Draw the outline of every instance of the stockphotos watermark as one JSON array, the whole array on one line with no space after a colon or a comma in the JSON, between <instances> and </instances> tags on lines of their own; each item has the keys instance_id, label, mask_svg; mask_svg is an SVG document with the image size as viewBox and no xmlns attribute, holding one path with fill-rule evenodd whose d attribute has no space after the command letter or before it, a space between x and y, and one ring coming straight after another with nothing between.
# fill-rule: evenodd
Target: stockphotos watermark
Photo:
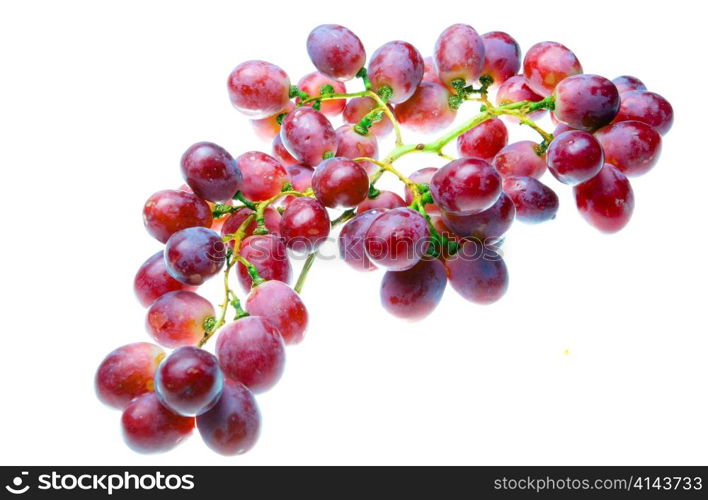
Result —
<instances>
[{"instance_id":1,"label":"stockphotos watermark","mask_svg":"<svg viewBox=\"0 0 708 500\"><path fill-rule=\"evenodd\" d=\"M126 471L120 474L115 473L107 474L76 474L70 473L62 474L55 471L37 476L36 481L32 482L28 471L22 471L5 486L6 491L14 495L22 495L34 489L42 491L70 491L74 490L105 492L110 495L117 491L139 491L162 490L166 491L185 490L191 490L195 488L194 476L190 474L164 474L159 471L153 473L137 474Z\"/></svg>"}]
</instances>

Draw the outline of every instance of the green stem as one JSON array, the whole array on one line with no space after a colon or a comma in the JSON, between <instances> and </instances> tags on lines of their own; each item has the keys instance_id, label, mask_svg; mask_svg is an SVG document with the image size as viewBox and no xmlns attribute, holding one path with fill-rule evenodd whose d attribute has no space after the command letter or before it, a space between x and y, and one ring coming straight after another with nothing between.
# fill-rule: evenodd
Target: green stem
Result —
<instances>
[{"instance_id":1,"label":"green stem","mask_svg":"<svg viewBox=\"0 0 708 500\"><path fill-rule=\"evenodd\" d=\"M298 279L294 288L294 289L299 295L301 292L308 274L315 260L316 256L316 252L314 252L309 254L307 258L299 275Z\"/></svg>"}]
</instances>

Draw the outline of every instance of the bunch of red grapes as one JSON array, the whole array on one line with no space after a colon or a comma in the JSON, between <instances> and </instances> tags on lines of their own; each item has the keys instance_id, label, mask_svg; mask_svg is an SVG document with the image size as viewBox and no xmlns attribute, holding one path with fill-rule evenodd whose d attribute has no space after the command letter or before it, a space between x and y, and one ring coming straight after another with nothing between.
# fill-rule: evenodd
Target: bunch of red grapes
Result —
<instances>
[{"instance_id":1,"label":"bunch of red grapes","mask_svg":"<svg viewBox=\"0 0 708 500\"><path fill-rule=\"evenodd\" d=\"M507 268L499 252L500 241L515 219L534 225L555 218L559 203L554 191L538 179L548 170L557 181L572 187L578 210L591 225L604 232L618 231L629 222L635 203L629 177L646 174L658 161L662 139L673 123L672 105L633 76L612 79L585 73L575 53L557 42L538 42L522 57L518 43L503 31L480 35L469 25L455 24L441 33L429 59L408 42L394 40L378 48L368 60L360 39L343 25L318 25L307 38L307 51L317 71L304 76L295 86L280 67L255 59L238 65L228 77L228 92L233 106L251 119L257 135L272 142L271 154L253 150L236 157L214 143L200 142L189 147L180 160L185 186L157 192L148 199L143 211L146 230L166 247L142 264L133 283L140 303L148 308L146 326L155 343L126 344L109 354L100 365L94 382L101 401L122 411L122 430L128 446L142 453L171 450L196 428L209 448L226 455L242 453L254 446L260 430L260 414L253 394L268 390L279 380L285 364L285 346L302 341L309 317L299 293L318 250L335 226L343 224L337 240L342 259L357 271L386 270L381 286L382 306L395 316L410 319L424 318L438 305L448 282L463 298L480 305L498 301L508 287ZM401 127L431 134L449 127L463 105L478 108L480 113L428 143L404 144ZM442 168L426 167L406 176L392 166L399 157L426 152L448 160ZM224 296L217 309L194 290L216 274L223 274ZM510 143L503 119L538 131L541 140ZM376 188L377 180L387 172L403 182L402 195ZM309 254L294 288L289 254ZM379 157L379 141L391 133L396 141L390 154ZM549 111L557 127L551 134L535 121ZM234 273L247 296L241 301L228 280ZM347 93L344 82L359 79L363 90ZM458 159L447 156L442 148L456 140ZM202 348L216 334L215 355ZM329 119L341 115L343 124L336 130ZM341 209L334 218L328 209Z\"/></svg>"}]
</instances>

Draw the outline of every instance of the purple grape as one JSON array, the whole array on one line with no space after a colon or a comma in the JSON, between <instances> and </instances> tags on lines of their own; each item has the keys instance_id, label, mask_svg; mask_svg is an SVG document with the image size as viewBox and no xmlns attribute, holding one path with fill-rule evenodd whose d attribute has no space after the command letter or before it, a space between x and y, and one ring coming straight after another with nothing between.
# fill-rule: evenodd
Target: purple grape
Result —
<instances>
[{"instance_id":1,"label":"purple grape","mask_svg":"<svg viewBox=\"0 0 708 500\"><path fill-rule=\"evenodd\" d=\"M391 41L382 46L374 52L368 67L368 73L372 86L372 90L377 91L384 87L389 87L393 92L388 102L395 104L404 102L411 97L422 80L424 69L424 60L416 48L408 42L400 41Z\"/></svg>"},{"instance_id":2,"label":"purple grape","mask_svg":"<svg viewBox=\"0 0 708 500\"><path fill-rule=\"evenodd\" d=\"M352 79L364 65L366 60L366 54L363 44L355 34L344 26L333 24L325 24L317 27L309 34L307 41L307 51L311 60L317 69L325 75L340 81L346 81Z\"/></svg>"},{"instance_id":3,"label":"purple grape","mask_svg":"<svg viewBox=\"0 0 708 500\"><path fill-rule=\"evenodd\" d=\"M185 284L199 286L220 271L225 261L225 246L219 234L212 230L199 227L182 230L172 235L165 245L165 260L167 272L177 280Z\"/></svg>"},{"instance_id":4,"label":"purple grape","mask_svg":"<svg viewBox=\"0 0 708 500\"><path fill-rule=\"evenodd\" d=\"M423 259L411 268L403 271L387 271L383 278L380 291L381 303L388 312L397 317L410 320L419 320L429 315L437 306L443 296L447 282L445 267L438 259Z\"/></svg>"},{"instance_id":5,"label":"purple grape","mask_svg":"<svg viewBox=\"0 0 708 500\"><path fill-rule=\"evenodd\" d=\"M184 180L198 197L213 202L221 202L231 200L240 187L242 176L236 161L225 149L213 143L207 142L200 142L191 146L183 155L181 159L181 169Z\"/></svg>"}]
</instances>

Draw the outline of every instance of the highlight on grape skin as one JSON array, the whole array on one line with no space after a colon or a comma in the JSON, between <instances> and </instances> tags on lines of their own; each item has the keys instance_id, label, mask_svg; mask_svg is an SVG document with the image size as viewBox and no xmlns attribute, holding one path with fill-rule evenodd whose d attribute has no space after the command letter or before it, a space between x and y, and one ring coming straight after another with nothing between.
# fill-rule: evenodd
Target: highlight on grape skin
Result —
<instances>
[{"instance_id":1,"label":"highlight on grape skin","mask_svg":"<svg viewBox=\"0 0 708 500\"><path fill-rule=\"evenodd\" d=\"M275 386L285 373L289 349L304 349L327 331L307 334L317 309L308 302L307 279L330 239L335 241L343 272L360 272L379 280L381 308L395 318L411 321L434 319L447 290L476 307L504 308L503 296L512 285L503 242L516 237L515 223L550 225L561 210L577 211L577 223L604 233L614 233L630 225L635 206L634 178L658 169L660 154L675 117L670 101L634 75L606 76L583 72L581 47L570 48L556 41L540 41L524 50L513 36L503 31L480 32L462 21L444 29L432 47L397 39L370 48L352 30L339 24L323 24L313 28L303 43L312 65L290 76L278 64L258 59L222 62L228 85L223 99L254 128L254 142L239 136L233 151L197 136L193 145L179 144L165 157L182 154L178 168L186 184L179 188L169 179L162 190L144 195L143 224L150 240L164 246L140 265L132 283L137 300L144 308L147 342L128 343L107 354L93 379L98 400L122 412L121 427L126 445L140 453L166 452L180 445L195 429L208 448L222 455L241 455L256 445L262 424L256 397ZM223 295L209 298L201 286L210 280L218 284ZM558 190L571 194L575 207L561 206ZM393 188L378 183L383 176L398 184ZM404 156L411 161L404 171L397 162ZM522 127L535 139L515 136Z\"/></svg>"}]
</instances>

